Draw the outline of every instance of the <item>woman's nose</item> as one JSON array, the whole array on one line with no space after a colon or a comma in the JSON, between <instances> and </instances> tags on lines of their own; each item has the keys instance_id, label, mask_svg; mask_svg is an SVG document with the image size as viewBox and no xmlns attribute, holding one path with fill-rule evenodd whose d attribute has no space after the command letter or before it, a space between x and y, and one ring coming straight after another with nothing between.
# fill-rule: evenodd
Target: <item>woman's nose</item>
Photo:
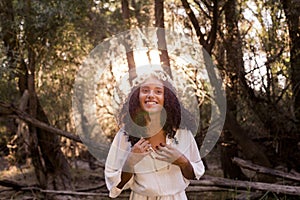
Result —
<instances>
[{"instance_id":1,"label":"woman's nose","mask_svg":"<svg viewBox=\"0 0 300 200\"><path fill-rule=\"evenodd\" d=\"M148 97L153 97L154 95L154 91L153 90L149 90Z\"/></svg>"}]
</instances>

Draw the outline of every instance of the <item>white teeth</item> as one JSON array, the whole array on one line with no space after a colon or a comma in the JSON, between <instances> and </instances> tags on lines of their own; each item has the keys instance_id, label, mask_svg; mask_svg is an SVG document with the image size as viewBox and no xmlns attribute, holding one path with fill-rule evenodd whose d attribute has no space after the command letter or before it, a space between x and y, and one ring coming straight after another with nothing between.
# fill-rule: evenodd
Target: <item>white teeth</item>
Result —
<instances>
[{"instance_id":1,"label":"white teeth","mask_svg":"<svg viewBox=\"0 0 300 200\"><path fill-rule=\"evenodd\" d=\"M155 102L146 102L146 104L148 104L153 105L158 103Z\"/></svg>"}]
</instances>

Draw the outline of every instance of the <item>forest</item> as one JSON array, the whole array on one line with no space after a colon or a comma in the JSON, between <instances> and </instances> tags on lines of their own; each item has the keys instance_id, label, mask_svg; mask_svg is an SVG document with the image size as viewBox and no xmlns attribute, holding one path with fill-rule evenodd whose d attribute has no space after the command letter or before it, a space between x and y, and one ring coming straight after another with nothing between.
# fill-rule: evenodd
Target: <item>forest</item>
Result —
<instances>
[{"instance_id":1,"label":"forest","mask_svg":"<svg viewBox=\"0 0 300 200\"><path fill-rule=\"evenodd\" d=\"M129 79L135 73L140 61L130 45L139 45L137 40L125 33L138 34L147 44L147 34L157 36L159 54L158 61L166 72L176 80L176 72L188 76L190 87L195 93L195 112L200 114L195 138L207 171L200 180L192 180L186 191L189 199L299 199L300 191L300 0L265 0L261 1L247 0L112 0L0 0L0 184L0 199L109 199L104 177L105 156L112 140L119 128L115 118L117 102L111 102L116 93L121 96L121 92L116 88L118 72L128 73ZM210 69L197 69L199 51L204 56L203 60L217 72L218 79L211 81L212 76L200 74ZM207 141L206 137L212 131L212 126L219 130L213 146L204 147ZM87 120L82 109L87 106L95 110L85 112L95 116ZM125 191L116 199L128 199L131 191ZM150 58L152 45L145 54ZM188 58L181 63L175 58ZM93 65L91 69L84 69L84 65ZM185 101L191 107L189 95ZM223 101L213 95L224 97ZM120 51L124 53L124 57L119 56ZM202 77L209 77L210 83ZM88 105L90 98L94 105ZM89 64L91 58L97 60ZM134 44L128 44L131 39Z\"/></svg>"}]
</instances>

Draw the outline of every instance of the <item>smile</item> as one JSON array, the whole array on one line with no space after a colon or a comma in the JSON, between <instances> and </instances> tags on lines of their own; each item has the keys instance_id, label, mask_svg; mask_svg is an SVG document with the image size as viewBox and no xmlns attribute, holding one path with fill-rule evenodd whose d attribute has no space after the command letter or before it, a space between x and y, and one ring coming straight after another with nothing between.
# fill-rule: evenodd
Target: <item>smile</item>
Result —
<instances>
[{"instance_id":1,"label":"smile","mask_svg":"<svg viewBox=\"0 0 300 200\"><path fill-rule=\"evenodd\" d=\"M154 105L159 104L157 102L153 101L146 101L145 103L148 105Z\"/></svg>"}]
</instances>

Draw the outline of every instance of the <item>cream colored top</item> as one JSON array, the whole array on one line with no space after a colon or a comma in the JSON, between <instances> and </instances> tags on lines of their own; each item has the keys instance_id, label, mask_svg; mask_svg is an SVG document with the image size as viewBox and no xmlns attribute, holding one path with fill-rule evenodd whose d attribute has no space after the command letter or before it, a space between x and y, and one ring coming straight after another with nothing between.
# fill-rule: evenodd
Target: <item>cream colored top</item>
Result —
<instances>
[{"instance_id":1,"label":"cream colored top","mask_svg":"<svg viewBox=\"0 0 300 200\"><path fill-rule=\"evenodd\" d=\"M124 135L124 130L121 129L116 135L113 141L106 161L105 170L105 178L107 187L109 191L109 196L113 198L117 197L123 190L129 188L136 193L148 196L156 196L175 195L184 191L189 184L189 180L183 176L179 167L169 163L155 159L155 152L153 152L149 155L145 156L134 168L134 174L128 183L121 189L116 187L121 180L121 170L131 149L131 145L128 140L128 136ZM193 168L197 180L203 175L205 170L194 137L190 131L184 129L180 129L176 131L175 137L178 143L173 139L166 138L166 143L170 144L186 156L189 160Z\"/></svg>"}]
</instances>

